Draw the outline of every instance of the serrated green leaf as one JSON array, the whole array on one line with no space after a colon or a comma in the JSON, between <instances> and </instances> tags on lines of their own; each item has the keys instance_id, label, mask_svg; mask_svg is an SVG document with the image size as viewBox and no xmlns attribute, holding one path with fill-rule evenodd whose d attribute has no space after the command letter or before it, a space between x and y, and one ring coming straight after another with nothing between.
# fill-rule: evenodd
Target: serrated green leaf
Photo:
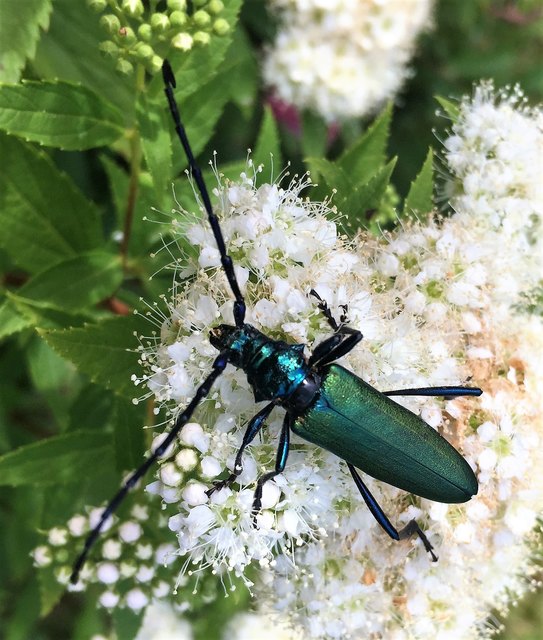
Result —
<instances>
[{"instance_id":1,"label":"serrated green leaf","mask_svg":"<svg viewBox=\"0 0 543 640\"><path fill-rule=\"evenodd\" d=\"M139 344L135 334L139 335L144 332L149 332L149 324L142 316L132 315L112 318L99 323L79 328L60 331L39 331L45 340L61 355L75 364L78 370L87 375L95 383L130 399L138 395L131 378L133 374L140 376L141 371L136 350Z\"/></svg>"},{"instance_id":2,"label":"serrated green leaf","mask_svg":"<svg viewBox=\"0 0 543 640\"><path fill-rule=\"evenodd\" d=\"M0 457L0 485L18 486L25 485L36 485L43 486L76 481L87 474L95 473L97 463L107 466L113 464L111 435L103 433L97 433L89 431L79 431L53 437L21 447Z\"/></svg>"},{"instance_id":3,"label":"serrated green leaf","mask_svg":"<svg viewBox=\"0 0 543 640\"><path fill-rule=\"evenodd\" d=\"M52 567L46 567L37 570L37 577L39 585L40 597L40 614L43 617L50 613L65 593L66 587L57 580Z\"/></svg>"},{"instance_id":4,"label":"serrated green leaf","mask_svg":"<svg viewBox=\"0 0 543 640\"><path fill-rule=\"evenodd\" d=\"M0 305L0 339L10 336L32 326L32 321L18 310L11 300L7 299Z\"/></svg>"},{"instance_id":5,"label":"serrated green leaf","mask_svg":"<svg viewBox=\"0 0 543 640\"><path fill-rule=\"evenodd\" d=\"M142 147L146 163L153 182L157 204L163 203L171 192L171 184L173 179L172 158L172 147L169 127L171 119L163 109L163 100L158 104L150 101L145 94L141 94L136 108L140 131Z\"/></svg>"},{"instance_id":6,"label":"serrated green leaf","mask_svg":"<svg viewBox=\"0 0 543 640\"><path fill-rule=\"evenodd\" d=\"M132 226L128 247L129 257L137 259L138 266L141 266L142 258L148 260L150 247L160 240L160 235L163 231L160 225L155 224L148 219L163 221L162 216L153 209L157 203L151 177L146 171L139 174L138 195L133 213ZM121 227L127 204L130 185L129 175L116 163L104 156L101 161L107 175L115 207L117 220L117 228ZM173 204L173 195L169 207ZM146 277L144 272L142 277Z\"/></svg>"},{"instance_id":7,"label":"serrated green leaf","mask_svg":"<svg viewBox=\"0 0 543 640\"><path fill-rule=\"evenodd\" d=\"M0 133L0 156L4 162L0 174L0 243L15 263L32 273L42 270L64 259L74 257L78 252L92 249L101 243L101 233L97 209L78 191L70 180L58 170L47 156L13 137Z\"/></svg>"},{"instance_id":8,"label":"serrated green leaf","mask_svg":"<svg viewBox=\"0 0 543 640\"><path fill-rule=\"evenodd\" d=\"M40 338L34 334L33 338L27 350L28 368L31 379L37 390L42 393L46 393L53 390L58 392L58 389L62 387L65 389L73 384L74 376L75 371L73 365L60 357L55 351Z\"/></svg>"},{"instance_id":9,"label":"serrated green leaf","mask_svg":"<svg viewBox=\"0 0 543 640\"><path fill-rule=\"evenodd\" d=\"M82 254L76 257L65 260L39 273L17 290L17 297L38 302L47 303L48 307L66 311L77 311L94 305L111 295L121 284L123 276L120 256L100 250Z\"/></svg>"},{"instance_id":10,"label":"serrated green leaf","mask_svg":"<svg viewBox=\"0 0 543 640\"><path fill-rule=\"evenodd\" d=\"M422 167L416 178L411 183L410 189L404 203L403 213L408 213L417 212L421 214L427 213L431 211L433 207L433 150L430 148Z\"/></svg>"},{"instance_id":11,"label":"serrated green leaf","mask_svg":"<svg viewBox=\"0 0 543 640\"><path fill-rule=\"evenodd\" d=\"M349 177L338 164L323 158L310 157L306 159L311 173L312 179L318 181L318 187L315 192L319 194L314 196L316 199L324 197L335 191L339 194L339 198L342 202L354 188Z\"/></svg>"},{"instance_id":12,"label":"serrated green leaf","mask_svg":"<svg viewBox=\"0 0 543 640\"><path fill-rule=\"evenodd\" d=\"M352 230L356 231L366 224L367 212L378 208L388 186L397 159L393 158L389 163L382 168L366 183L353 190L347 197L337 203L339 210L347 216L345 226L350 234Z\"/></svg>"},{"instance_id":13,"label":"serrated green leaf","mask_svg":"<svg viewBox=\"0 0 543 640\"><path fill-rule=\"evenodd\" d=\"M176 98L181 102L198 91L210 81L225 58L233 40L234 35L242 0L229 0L221 13L221 18L226 20L231 27L229 32L223 36L211 38L209 44L203 47L194 47L188 52L179 52L172 48L168 57L174 71L177 82ZM162 88L162 80L157 76L150 90L156 94L160 93Z\"/></svg>"},{"instance_id":14,"label":"serrated green leaf","mask_svg":"<svg viewBox=\"0 0 543 640\"><path fill-rule=\"evenodd\" d=\"M70 407L68 431L73 431L81 429L97 429L101 430L108 429L112 423L115 401L115 397L113 393L103 388L93 384L88 384L82 388Z\"/></svg>"},{"instance_id":15,"label":"serrated green leaf","mask_svg":"<svg viewBox=\"0 0 543 640\"><path fill-rule=\"evenodd\" d=\"M140 406L135 406L132 402L118 396L115 400L114 440L116 461L117 469L122 472L136 468L142 463L144 454L146 450L145 441L145 434L143 422L145 417Z\"/></svg>"},{"instance_id":16,"label":"serrated green leaf","mask_svg":"<svg viewBox=\"0 0 543 640\"><path fill-rule=\"evenodd\" d=\"M436 96L436 100L441 106L454 123L459 119L460 113L460 105L450 100L440 96Z\"/></svg>"},{"instance_id":17,"label":"serrated green leaf","mask_svg":"<svg viewBox=\"0 0 543 640\"><path fill-rule=\"evenodd\" d=\"M180 111L195 158L199 155L210 139L226 104L235 89L239 68L235 66L235 62L227 59L216 76L180 103ZM187 163L179 143L174 149L174 174L177 175ZM175 97L179 100L177 92Z\"/></svg>"},{"instance_id":18,"label":"serrated green leaf","mask_svg":"<svg viewBox=\"0 0 543 640\"><path fill-rule=\"evenodd\" d=\"M37 142L43 145L69 150L82 150L111 144L124 134L122 114L98 95L86 87L65 82L36 82L26 81L18 85L0 85L0 129L29 141Z\"/></svg>"},{"instance_id":19,"label":"serrated green leaf","mask_svg":"<svg viewBox=\"0 0 543 640\"><path fill-rule=\"evenodd\" d=\"M359 184L365 182L381 168L386 162L386 150L390 129L392 114L392 106L390 102L372 125L355 143L344 152L337 162L338 166L348 175L354 183Z\"/></svg>"},{"instance_id":20,"label":"serrated green leaf","mask_svg":"<svg viewBox=\"0 0 543 640\"><path fill-rule=\"evenodd\" d=\"M59 328L79 326L93 318L89 314L75 313L68 313L53 307L46 302L17 297L17 294L7 291L6 296L7 300L28 323L30 327L39 327L45 329L55 329Z\"/></svg>"},{"instance_id":21,"label":"serrated green leaf","mask_svg":"<svg viewBox=\"0 0 543 640\"><path fill-rule=\"evenodd\" d=\"M41 34L41 30L47 29L52 8L52 0L26 0L22 2L13 2L3 0L0 4L0 82L17 82L27 59L32 59L35 54L37 44Z\"/></svg>"},{"instance_id":22,"label":"serrated green leaf","mask_svg":"<svg viewBox=\"0 0 543 640\"><path fill-rule=\"evenodd\" d=\"M132 122L135 105L135 84L132 77L122 75L116 72L113 64L106 63L97 46L106 37L99 23L99 15L90 9L86 2L75 2L71 0L55 0L50 27L40 40L34 61L32 66L40 77L50 79L59 79L82 84L88 87L121 110L128 122Z\"/></svg>"},{"instance_id":23,"label":"serrated green leaf","mask_svg":"<svg viewBox=\"0 0 543 640\"><path fill-rule=\"evenodd\" d=\"M265 176L271 175L272 164L276 174L282 170L283 162L280 146L279 135L275 120L269 107L266 107L260 129L256 144L252 157L255 166L262 164L265 168ZM269 182L273 181L273 176L269 178L264 179Z\"/></svg>"},{"instance_id":24,"label":"serrated green leaf","mask_svg":"<svg viewBox=\"0 0 543 640\"><path fill-rule=\"evenodd\" d=\"M310 156L315 157L324 156L326 150L328 134L328 125L321 117L309 111L304 111L302 117L302 148L304 156Z\"/></svg>"},{"instance_id":25,"label":"serrated green leaf","mask_svg":"<svg viewBox=\"0 0 543 640\"><path fill-rule=\"evenodd\" d=\"M64 432L68 424L69 409L81 386L79 377L73 365L62 358L40 337L34 334L26 351L26 358L31 379L35 387L40 393L53 413L56 422Z\"/></svg>"}]
</instances>

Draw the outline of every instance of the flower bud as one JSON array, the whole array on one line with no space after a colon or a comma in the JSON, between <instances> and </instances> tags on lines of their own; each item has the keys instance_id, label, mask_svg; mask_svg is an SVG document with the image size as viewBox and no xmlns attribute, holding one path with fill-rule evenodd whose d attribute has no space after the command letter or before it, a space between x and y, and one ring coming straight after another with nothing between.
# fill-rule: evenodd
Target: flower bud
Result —
<instances>
[{"instance_id":1,"label":"flower bud","mask_svg":"<svg viewBox=\"0 0 543 640\"><path fill-rule=\"evenodd\" d=\"M170 22L168 18L165 14L161 13L154 13L151 18L150 23L153 30L159 33L162 33L166 31L170 28Z\"/></svg>"},{"instance_id":2,"label":"flower bud","mask_svg":"<svg viewBox=\"0 0 543 640\"><path fill-rule=\"evenodd\" d=\"M220 0L211 0L208 5L207 8L208 11L213 14L217 14L221 12L224 8L224 3Z\"/></svg>"},{"instance_id":3,"label":"flower bud","mask_svg":"<svg viewBox=\"0 0 543 640\"><path fill-rule=\"evenodd\" d=\"M153 56L149 62L148 60L148 69L150 73L157 73L162 67L163 62L163 58L157 55L153 55Z\"/></svg>"},{"instance_id":4,"label":"flower bud","mask_svg":"<svg viewBox=\"0 0 543 640\"><path fill-rule=\"evenodd\" d=\"M121 24L119 20L114 14L108 14L101 17L99 23L110 35L114 35L118 34L120 27L121 29Z\"/></svg>"},{"instance_id":5,"label":"flower bud","mask_svg":"<svg viewBox=\"0 0 543 640\"><path fill-rule=\"evenodd\" d=\"M144 11L143 3L139 0L123 0L121 7L122 11L127 15L133 18L137 18L141 17Z\"/></svg>"},{"instance_id":6,"label":"flower bud","mask_svg":"<svg viewBox=\"0 0 543 640\"><path fill-rule=\"evenodd\" d=\"M211 19L210 14L203 10L198 10L193 14L193 18L194 24L198 27L202 28L210 24Z\"/></svg>"},{"instance_id":7,"label":"flower bud","mask_svg":"<svg viewBox=\"0 0 543 640\"><path fill-rule=\"evenodd\" d=\"M134 69L133 65L127 60L125 59L119 59L116 65L116 70L120 73L124 75L129 75L133 73Z\"/></svg>"},{"instance_id":8,"label":"flower bud","mask_svg":"<svg viewBox=\"0 0 543 640\"><path fill-rule=\"evenodd\" d=\"M139 43L136 49L136 56L139 61L145 62L151 60L154 54L154 52L151 46L147 44L143 43Z\"/></svg>"},{"instance_id":9,"label":"flower bud","mask_svg":"<svg viewBox=\"0 0 543 640\"><path fill-rule=\"evenodd\" d=\"M152 38L152 29L150 25L146 23L142 23L138 28L138 37L142 40L146 42L149 42Z\"/></svg>"},{"instance_id":10,"label":"flower bud","mask_svg":"<svg viewBox=\"0 0 543 640\"><path fill-rule=\"evenodd\" d=\"M202 32L204 31L199 31L194 34L194 43L200 45L207 45L209 42L211 38L209 34L210 33Z\"/></svg>"},{"instance_id":11,"label":"flower bud","mask_svg":"<svg viewBox=\"0 0 543 640\"><path fill-rule=\"evenodd\" d=\"M185 25L187 21L187 16L185 12L181 11L175 11L170 14L169 20L172 26L177 28L181 27Z\"/></svg>"},{"instance_id":12,"label":"flower bud","mask_svg":"<svg viewBox=\"0 0 543 640\"><path fill-rule=\"evenodd\" d=\"M119 30L116 38L118 43L125 46L128 45L132 45L136 40L136 35L131 27L122 26Z\"/></svg>"},{"instance_id":13,"label":"flower bud","mask_svg":"<svg viewBox=\"0 0 543 640\"><path fill-rule=\"evenodd\" d=\"M106 9L107 5L107 0L89 0L88 2L88 6L94 11L98 13L100 13Z\"/></svg>"},{"instance_id":14,"label":"flower bud","mask_svg":"<svg viewBox=\"0 0 543 640\"><path fill-rule=\"evenodd\" d=\"M168 0L167 3L167 7L172 11L177 12L175 11L180 11L184 12L186 9L186 0Z\"/></svg>"},{"instance_id":15,"label":"flower bud","mask_svg":"<svg viewBox=\"0 0 543 640\"><path fill-rule=\"evenodd\" d=\"M223 18L218 18L213 24L213 30L217 35L222 36L226 34L230 30L230 26L228 22Z\"/></svg>"},{"instance_id":16,"label":"flower bud","mask_svg":"<svg viewBox=\"0 0 543 640\"><path fill-rule=\"evenodd\" d=\"M104 41L99 44L99 49L102 54L107 58L113 59L117 59L119 52L119 46L112 41Z\"/></svg>"}]
</instances>

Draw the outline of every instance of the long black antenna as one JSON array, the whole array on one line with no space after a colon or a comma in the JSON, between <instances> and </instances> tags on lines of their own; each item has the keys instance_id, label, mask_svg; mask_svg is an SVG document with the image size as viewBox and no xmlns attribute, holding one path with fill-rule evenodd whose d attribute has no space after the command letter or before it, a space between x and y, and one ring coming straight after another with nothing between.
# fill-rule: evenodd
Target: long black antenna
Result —
<instances>
[{"instance_id":1,"label":"long black antenna","mask_svg":"<svg viewBox=\"0 0 543 640\"><path fill-rule=\"evenodd\" d=\"M164 60L162 67L162 72L165 85L165 93L167 97L169 106L175 125L175 129L187 157L192 175L200 192L206 213L218 247L221 258L221 263L235 298L234 307L234 319L237 327L241 327L244 323L246 308L245 302L240 290L235 273L232 260L227 253L224 240L217 217L213 212L211 203L201 170L195 159L187 137L185 129L181 121L178 107L173 90L176 86L176 81L169 60Z\"/></svg>"}]
</instances>

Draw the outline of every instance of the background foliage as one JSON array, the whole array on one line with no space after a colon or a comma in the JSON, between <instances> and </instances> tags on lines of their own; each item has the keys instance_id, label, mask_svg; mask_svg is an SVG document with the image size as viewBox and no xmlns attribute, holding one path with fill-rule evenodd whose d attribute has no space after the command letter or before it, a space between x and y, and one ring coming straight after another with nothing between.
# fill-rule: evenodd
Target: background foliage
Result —
<instances>
[{"instance_id":1,"label":"background foliage","mask_svg":"<svg viewBox=\"0 0 543 640\"><path fill-rule=\"evenodd\" d=\"M6 640L33 638L87 638L115 627L120 638L133 638L139 621L135 615L120 611L110 620L94 606L92 593L66 595L32 568L31 550L42 541L40 533L66 520L85 504L99 504L113 493L124 471L137 465L149 443L142 427L156 420L149 404L132 405L135 390L129 377L138 370L134 334L150 332L150 325L132 310L145 308L140 298L153 302L170 287L171 274L161 268L171 261L167 251L161 251L161 233L173 204L171 185L174 180L177 200L189 208L194 196L186 180L177 180L185 166L184 156L173 140L159 76L120 75L97 48L103 36L97 16L84 3L67 0L0 0L0 99L0 269L3 277L0 302L0 627ZM348 228L392 224L395 212L428 208L432 195L432 148L448 121L437 117L435 96L462 96L481 77L494 77L497 86L519 82L534 102L543 101L543 17L540 3L481 0L469 3L444 0L438 3L434 30L423 38L413 65L415 74L396 102L374 120L344 125L329 148L325 125L309 113L302 116L302 131L294 132L274 123L259 76L259 58L275 27L263 1L227 1L224 17L237 27L205 46L172 57L178 80L177 94L194 149L204 165L216 150L221 171L236 178L250 147L256 162L266 161L273 151L275 168L292 162L292 173L310 167L322 197L337 187L336 205L348 215ZM535 638L543 636L541 596L536 596L511 617L503 638ZM245 604L232 598L228 604L221 600L203 616L194 613L200 635L210 639L234 608Z\"/></svg>"}]
</instances>

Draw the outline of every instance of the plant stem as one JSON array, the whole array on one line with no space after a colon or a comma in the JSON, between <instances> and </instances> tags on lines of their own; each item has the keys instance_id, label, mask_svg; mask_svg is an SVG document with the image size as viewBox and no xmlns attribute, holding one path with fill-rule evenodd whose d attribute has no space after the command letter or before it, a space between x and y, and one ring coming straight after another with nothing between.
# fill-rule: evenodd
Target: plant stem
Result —
<instances>
[{"instance_id":1,"label":"plant stem","mask_svg":"<svg viewBox=\"0 0 543 640\"><path fill-rule=\"evenodd\" d=\"M139 129L136 122L129 135L130 145L130 176L126 207L124 216L123 239L121 245L121 253L123 269L126 271L127 264L128 250L134 214L135 207L137 200L142 153L140 139ZM136 66L136 93L135 100L137 101L140 93L144 90L145 84L145 68L141 65Z\"/></svg>"}]
</instances>

